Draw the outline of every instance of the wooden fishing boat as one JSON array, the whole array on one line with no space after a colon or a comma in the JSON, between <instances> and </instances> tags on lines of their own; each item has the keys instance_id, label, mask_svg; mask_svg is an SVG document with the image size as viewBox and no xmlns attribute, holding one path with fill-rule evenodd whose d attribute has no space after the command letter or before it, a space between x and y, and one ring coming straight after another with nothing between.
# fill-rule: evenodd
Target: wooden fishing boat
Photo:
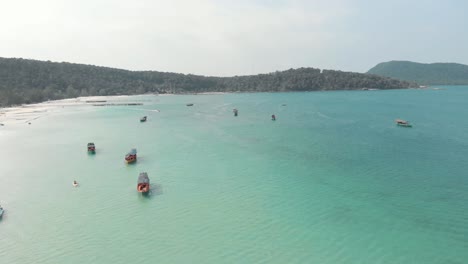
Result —
<instances>
[{"instance_id":1,"label":"wooden fishing boat","mask_svg":"<svg viewBox=\"0 0 468 264\"><path fill-rule=\"evenodd\" d=\"M87 149L89 153L95 153L95 144L91 142L92 143L88 143L87 145Z\"/></svg>"},{"instance_id":2,"label":"wooden fishing boat","mask_svg":"<svg viewBox=\"0 0 468 264\"><path fill-rule=\"evenodd\" d=\"M410 121L400 120L402 119L397 119L396 121L395 119L395 123L399 126L404 127L412 127L412 125L408 122Z\"/></svg>"},{"instance_id":3,"label":"wooden fishing boat","mask_svg":"<svg viewBox=\"0 0 468 264\"><path fill-rule=\"evenodd\" d=\"M132 163L136 162L137 158L137 151L136 149L132 149L131 151L127 153L125 157L125 161L128 163Z\"/></svg>"},{"instance_id":4,"label":"wooden fishing boat","mask_svg":"<svg viewBox=\"0 0 468 264\"><path fill-rule=\"evenodd\" d=\"M148 193L150 189L150 181L147 173L145 172L143 172L139 174L137 186L137 191L141 193Z\"/></svg>"}]
</instances>

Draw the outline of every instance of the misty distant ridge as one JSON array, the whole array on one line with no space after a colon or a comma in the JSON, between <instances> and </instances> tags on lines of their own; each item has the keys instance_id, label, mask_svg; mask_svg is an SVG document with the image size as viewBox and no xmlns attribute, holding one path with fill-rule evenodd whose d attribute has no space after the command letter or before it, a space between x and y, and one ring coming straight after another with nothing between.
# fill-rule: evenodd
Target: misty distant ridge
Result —
<instances>
[{"instance_id":1,"label":"misty distant ridge","mask_svg":"<svg viewBox=\"0 0 468 264\"><path fill-rule=\"evenodd\" d=\"M355 90L364 88L393 89L416 87L416 83L368 74L311 68L302 68L257 75L226 77L210 77L198 75L151 71L133 71L88 65L63 62L59 63L55 62L13 58L0 58L0 106L6 106L27 103L31 103L82 96L109 95L129 95L151 93L189 93L212 92L277 92L300 91L335 90Z\"/></svg>"},{"instance_id":2,"label":"misty distant ridge","mask_svg":"<svg viewBox=\"0 0 468 264\"><path fill-rule=\"evenodd\" d=\"M414 82L425 85L468 85L468 65L456 63L420 63L408 61L391 61L380 63L368 71L367 73L387 77Z\"/></svg>"}]
</instances>

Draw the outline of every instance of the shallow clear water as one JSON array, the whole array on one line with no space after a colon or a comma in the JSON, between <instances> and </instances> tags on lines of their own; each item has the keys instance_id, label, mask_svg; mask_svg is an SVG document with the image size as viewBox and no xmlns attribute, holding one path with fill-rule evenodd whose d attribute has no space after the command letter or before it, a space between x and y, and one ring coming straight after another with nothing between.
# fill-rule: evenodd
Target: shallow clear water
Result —
<instances>
[{"instance_id":1,"label":"shallow clear water","mask_svg":"<svg viewBox=\"0 0 468 264\"><path fill-rule=\"evenodd\" d=\"M330 92L157 96L138 96L127 100L144 102L144 106L120 106L110 107L70 106L45 115L28 125L22 122L0 127L0 202L6 210L0 225L0 263L330 263L467 263L468 256L468 87L446 87L446 90L355 91ZM141 171L149 172L153 192L145 198L136 192L136 179ZM124 155L133 147L138 149L139 159L135 165L124 165ZM412 121L414 128L398 128L392 121L398 117ZM87 142L96 142L97 155L87 155ZM70 185L75 178L81 186L75 189ZM239 117L233 117L232 108L239 108ZM148 115L147 123L138 122L142 115ZM271 114L276 114L277 122L270 121Z\"/></svg>"}]
</instances>

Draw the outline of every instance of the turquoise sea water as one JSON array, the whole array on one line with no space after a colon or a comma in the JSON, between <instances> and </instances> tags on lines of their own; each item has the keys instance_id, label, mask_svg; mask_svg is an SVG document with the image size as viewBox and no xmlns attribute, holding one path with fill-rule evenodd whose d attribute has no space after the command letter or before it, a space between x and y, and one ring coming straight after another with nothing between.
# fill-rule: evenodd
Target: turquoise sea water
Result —
<instances>
[{"instance_id":1,"label":"turquoise sea water","mask_svg":"<svg viewBox=\"0 0 468 264\"><path fill-rule=\"evenodd\" d=\"M30 125L20 122L0 127L0 202L6 210L0 225L0 263L297 263L468 263L468 87L446 87L446 90L344 91L334 92L153 96L137 96L124 100L144 102L144 106L116 106L112 107L70 106L43 115ZM147 198L136 193L136 179L141 171L149 172L153 191ZM124 165L124 155L132 148L138 148L139 159L135 165ZM398 128L392 121L397 118L413 121L414 128ZM97 155L87 155L87 142L96 142ZM239 108L239 117L233 117L232 108ZM138 122L142 115L148 115L147 123ZM72 180L78 180L80 187L72 188ZM271 114L276 114L277 122L270 121Z\"/></svg>"}]
</instances>

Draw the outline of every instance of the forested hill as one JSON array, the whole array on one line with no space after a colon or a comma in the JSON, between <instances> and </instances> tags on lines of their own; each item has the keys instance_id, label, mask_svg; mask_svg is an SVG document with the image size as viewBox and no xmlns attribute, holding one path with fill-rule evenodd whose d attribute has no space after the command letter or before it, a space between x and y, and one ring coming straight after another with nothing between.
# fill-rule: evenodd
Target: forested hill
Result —
<instances>
[{"instance_id":1,"label":"forested hill","mask_svg":"<svg viewBox=\"0 0 468 264\"><path fill-rule=\"evenodd\" d=\"M370 88L386 89L407 88L416 84L373 75L309 68L292 69L280 72L247 76L221 77L211 77L152 71L132 71L110 68L79 64L9 58L0 58L0 105L5 106L17 104L39 102L47 100L69 98L81 96L157 93L186 93L209 92L252 92L285 91L343 90Z\"/></svg>"},{"instance_id":2,"label":"forested hill","mask_svg":"<svg viewBox=\"0 0 468 264\"><path fill-rule=\"evenodd\" d=\"M426 64L407 61L391 61L389 62L380 63L368 71L369 74L374 74L404 80L418 82L416 83L427 85L468 85L468 65L453 63L436 63Z\"/></svg>"}]
</instances>

